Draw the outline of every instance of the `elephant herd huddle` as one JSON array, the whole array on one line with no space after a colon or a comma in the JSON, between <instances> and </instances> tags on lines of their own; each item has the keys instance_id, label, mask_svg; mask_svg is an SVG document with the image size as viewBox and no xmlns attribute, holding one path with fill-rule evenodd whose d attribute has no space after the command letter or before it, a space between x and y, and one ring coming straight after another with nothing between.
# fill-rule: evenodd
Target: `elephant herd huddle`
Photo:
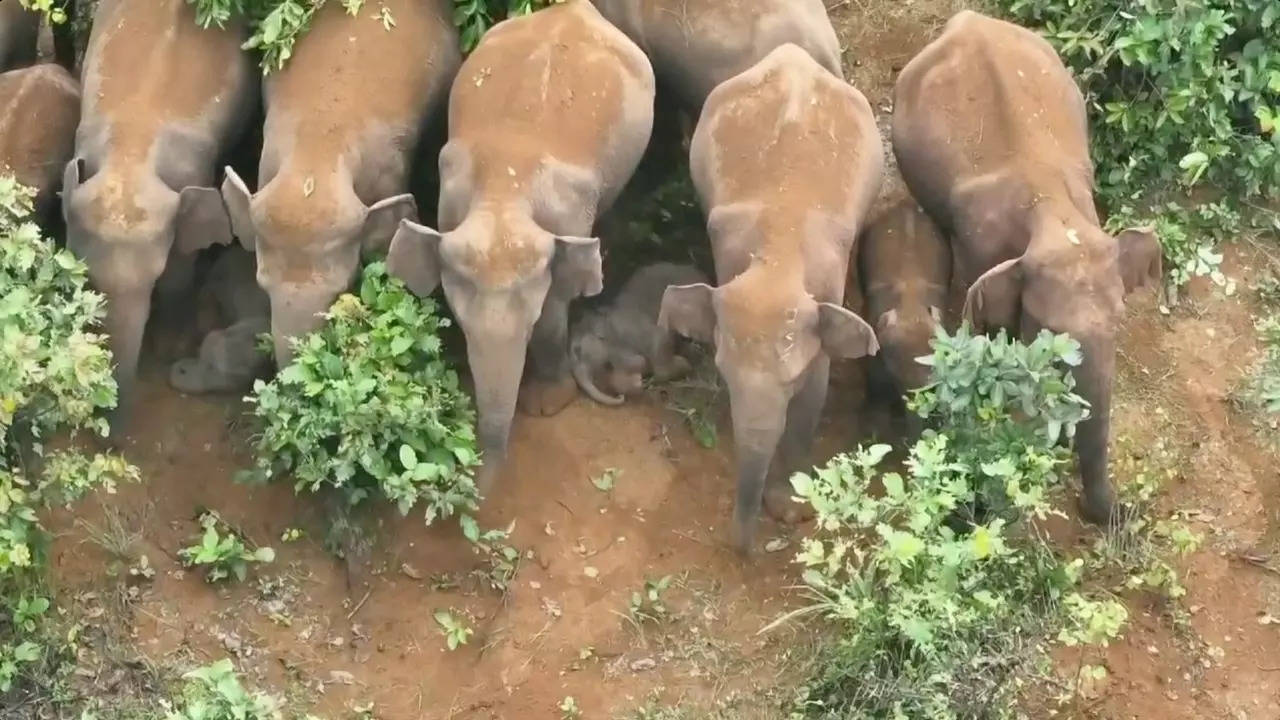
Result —
<instances>
[{"instance_id":1,"label":"elephant herd huddle","mask_svg":"<svg viewBox=\"0 0 1280 720\"><path fill-rule=\"evenodd\" d=\"M923 369L915 364L944 315L948 286L968 288L962 315L980 329L1004 326L1025 337L1043 328L1072 333L1085 349L1078 384L1093 413L1078 435L1085 518L1102 523L1113 514L1106 447L1117 325L1126 293L1160 278L1160 248L1150 230L1105 234L1094 207L1084 102L1051 46L1027 30L970 12L961 13L899 74L892 113L893 151L913 197L869 219L884 171L883 145L868 100L842 78L839 43L820 0L573 0L495 25L463 62L448 0L384 0L396 27L323 4L285 68L260 83L238 26L201 30L187 0L101 0L77 85L67 73L41 65L0 74L1 142L11 167L64 168L45 177L22 178L49 197L60 188L67 246L87 262L92 283L108 298L107 324L122 401L115 426L126 420L143 332L152 315L190 326L192 284L198 251L224 244L208 281L223 328L207 336L200 357L175 364L171 379L183 388L233 387L252 376L253 334L270 329L278 365L290 359L290 339L314 329L333 300L352 284L363 256L386 253L388 270L421 296L440 288L464 333L478 407L482 489L489 489L503 464L516 404L533 414L553 415L582 390L606 403L635 385L641 372L669 378L689 368L672 350L673 333L712 345L730 399L738 471L733 542L747 552L762 503L781 518L798 515L784 478L805 460L826 398L831 359L876 355L898 390L921 385ZM655 265L639 270L611 305L570 324L570 302L602 291L602 253L592 229L629 182L650 142L658 85L695 124L690 145L690 166L714 256L715 283L688 266ZM435 228L424 225L408 183L413 166L437 159L422 137L432 116L447 110L448 139L438 154L439 192ZM842 306L850 261L858 264L870 324ZM255 172L220 167L261 128Z\"/></svg>"}]
</instances>

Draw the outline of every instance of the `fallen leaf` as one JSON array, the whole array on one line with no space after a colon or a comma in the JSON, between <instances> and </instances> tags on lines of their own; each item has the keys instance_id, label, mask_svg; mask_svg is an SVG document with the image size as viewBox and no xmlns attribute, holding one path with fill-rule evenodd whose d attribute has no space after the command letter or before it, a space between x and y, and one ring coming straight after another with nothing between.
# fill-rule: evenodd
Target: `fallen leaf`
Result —
<instances>
[{"instance_id":1,"label":"fallen leaf","mask_svg":"<svg viewBox=\"0 0 1280 720\"><path fill-rule=\"evenodd\" d=\"M584 574L589 578L594 579L598 577L599 573L598 569L593 566L588 566L584 568Z\"/></svg>"},{"instance_id":2,"label":"fallen leaf","mask_svg":"<svg viewBox=\"0 0 1280 720\"><path fill-rule=\"evenodd\" d=\"M765 543L764 550L768 553L774 553L782 551L789 546L789 541L783 538L780 537L774 538Z\"/></svg>"}]
</instances>

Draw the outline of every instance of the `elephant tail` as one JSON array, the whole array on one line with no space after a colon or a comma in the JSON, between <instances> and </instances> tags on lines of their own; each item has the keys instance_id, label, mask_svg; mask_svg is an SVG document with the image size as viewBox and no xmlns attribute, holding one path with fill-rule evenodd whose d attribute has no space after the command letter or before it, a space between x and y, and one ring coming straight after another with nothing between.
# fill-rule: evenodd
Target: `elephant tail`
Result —
<instances>
[{"instance_id":1,"label":"elephant tail","mask_svg":"<svg viewBox=\"0 0 1280 720\"><path fill-rule=\"evenodd\" d=\"M573 377L583 392L597 402L606 405L615 406L623 404L625 398L621 396L611 396L603 392L596 386L586 365L576 360L571 365Z\"/></svg>"}]
</instances>

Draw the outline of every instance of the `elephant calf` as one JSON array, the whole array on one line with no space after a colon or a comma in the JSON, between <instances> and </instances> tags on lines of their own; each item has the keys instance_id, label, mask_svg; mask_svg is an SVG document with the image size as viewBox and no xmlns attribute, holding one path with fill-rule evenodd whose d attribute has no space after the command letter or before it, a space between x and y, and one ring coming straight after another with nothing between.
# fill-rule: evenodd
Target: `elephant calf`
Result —
<instances>
[{"instance_id":1,"label":"elephant calf","mask_svg":"<svg viewBox=\"0 0 1280 720\"><path fill-rule=\"evenodd\" d=\"M762 498L773 515L794 521L801 510L792 500L787 478L806 458L825 402L831 357L856 358L877 352L875 333L862 319L842 306L850 256L865 217L880 188L884 163L880 140L870 106L861 93L826 70L801 48L784 44L752 68L717 87L708 98L691 144L691 167L695 186L706 214L719 288L703 284L669 287L664 297L659 323L686 336L716 345L715 362L729 390L738 476L733 526L734 543L742 553L750 550Z\"/></svg>"},{"instance_id":2,"label":"elephant calf","mask_svg":"<svg viewBox=\"0 0 1280 720\"><path fill-rule=\"evenodd\" d=\"M439 231L409 222L403 222L391 245L387 268L421 296L440 286L466 337L469 364L476 390L479 441L485 460L477 484L488 489L505 459L508 436L519 394L527 411L545 416L560 411L577 393L568 362L567 306L572 299L602 291L600 240L588 236L598 215L610 206L635 169L649 139L653 120L654 82L651 66L643 53L584 0L573 0L503 22L490 29L464 64L450 94L449 140L440 156ZM527 351L532 357L532 378L520 389Z\"/></svg>"},{"instance_id":3,"label":"elephant calf","mask_svg":"<svg viewBox=\"0 0 1280 720\"><path fill-rule=\"evenodd\" d=\"M63 167L72 157L80 110L80 90L78 84L64 68L54 64L41 64L0 74L0 167L10 170L21 184L36 190L35 218L43 224L56 209L56 193L61 181ZM16 0L8 0L16 6Z\"/></svg>"},{"instance_id":4,"label":"elephant calf","mask_svg":"<svg viewBox=\"0 0 1280 720\"><path fill-rule=\"evenodd\" d=\"M906 198L883 212L870 223L858 241L858 267L860 284L865 297L865 316L874 326L881 351L873 363L873 390L890 390L897 406L901 408L903 395L929 383L929 368L915 360L930 353L930 342L942 321L952 273L950 245L912 198ZM907 413L912 438L919 433L919 418Z\"/></svg>"},{"instance_id":5,"label":"elephant calf","mask_svg":"<svg viewBox=\"0 0 1280 720\"><path fill-rule=\"evenodd\" d=\"M170 367L170 383L174 388L189 394L244 391L268 368L271 360L257 349L257 337L270 331L270 300L257 283L254 254L234 246L222 252L215 262L202 288L198 302L201 331L206 330L197 357L180 359Z\"/></svg>"},{"instance_id":6,"label":"elephant calf","mask_svg":"<svg viewBox=\"0 0 1280 720\"><path fill-rule=\"evenodd\" d=\"M1133 228L1113 237L1102 230L1093 202L1093 178L1084 101L1071 75L1046 40L1021 27L967 11L952 17L939 37L903 68L894 91L893 147L905 181L922 206L951 237L958 279L969 287L963 314L979 330L1003 326L1028 341L1042 329L1071 334L1081 344L1085 359L1076 372L1080 394L1091 404L1090 418L1078 429L1077 447L1084 490L1081 506L1084 517L1099 524L1113 518L1113 494L1108 477L1107 451L1117 328L1126 294L1161 278L1161 250L1153 231Z\"/></svg>"},{"instance_id":7,"label":"elephant calf","mask_svg":"<svg viewBox=\"0 0 1280 720\"><path fill-rule=\"evenodd\" d=\"M688 361L675 353L674 338L670 331L659 327L657 322L664 293L668 286L707 282L705 276L693 266L668 263L653 263L634 272L608 307L586 310L570 329L570 359L573 375L582 391L598 402L608 405L622 405L626 395L637 393L643 388L643 376L651 372L660 383L686 375L691 368Z\"/></svg>"}]
</instances>

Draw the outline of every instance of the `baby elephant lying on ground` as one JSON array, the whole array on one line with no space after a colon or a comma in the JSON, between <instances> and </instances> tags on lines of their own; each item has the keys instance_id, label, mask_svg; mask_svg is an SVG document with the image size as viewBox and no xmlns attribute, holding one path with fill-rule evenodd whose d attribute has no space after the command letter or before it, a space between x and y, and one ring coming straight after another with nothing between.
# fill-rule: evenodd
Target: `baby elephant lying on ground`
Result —
<instances>
[{"instance_id":1,"label":"baby elephant lying on ground","mask_svg":"<svg viewBox=\"0 0 1280 720\"><path fill-rule=\"evenodd\" d=\"M642 268L633 274L609 305L589 310L580 317L571 331L570 354L573 376L582 390L595 401L609 405L624 403L625 396L640 391L644 374L651 372L658 381L665 381L682 376L691 369L687 360L674 352L674 337L670 331L659 328L657 322L664 292L668 286L706 283L705 275L692 266L667 263L656 263Z\"/></svg>"},{"instance_id":2,"label":"baby elephant lying on ground","mask_svg":"<svg viewBox=\"0 0 1280 720\"><path fill-rule=\"evenodd\" d=\"M171 366L170 383L177 390L191 394L245 391L265 369L271 358L257 349L257 336L271 331L269 297L257 284L254 254L237 247L232 247L222 253L215 262L202 289L199 304L203 330L215 326L204 337L197 357L179 360ZM203 319L208 315L214 315L212 322Z\"/></svg>"}]
</instances>

